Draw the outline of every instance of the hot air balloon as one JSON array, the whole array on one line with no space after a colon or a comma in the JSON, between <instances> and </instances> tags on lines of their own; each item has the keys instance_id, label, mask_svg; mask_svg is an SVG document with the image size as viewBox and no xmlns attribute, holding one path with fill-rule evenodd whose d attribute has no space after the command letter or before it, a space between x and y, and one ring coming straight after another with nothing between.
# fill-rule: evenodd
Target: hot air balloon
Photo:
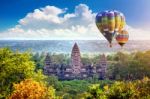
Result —
<instances>
[{"instance_id":1,"label":"hot air balloon","mask_svg":"<svg viewBox=\"0 0 150 99\"><path fill-rule=\"evenodd\" d=\"M122 48L127 41L128 41L129 35L127 31L126 30L122 30L121 32L116 35L116 39L118 43Z\"/></svg>"},{"instance_id":2,"label":"hot air balloon","mask_svg":"<svg viewBox=\"0 0 150 99\"><path fill-rule=\"evenodd\" d=\"M124 15L120 12L114 10L110 10L110 11L99 12L96 16L96 26L97 26L99 30L108 41L110 45L111 48L112 46L112 41L114 37L114 36L117 32L122 31L123 27L124 29L125 23L125 19Z\"/></svg>"}]
</instances>

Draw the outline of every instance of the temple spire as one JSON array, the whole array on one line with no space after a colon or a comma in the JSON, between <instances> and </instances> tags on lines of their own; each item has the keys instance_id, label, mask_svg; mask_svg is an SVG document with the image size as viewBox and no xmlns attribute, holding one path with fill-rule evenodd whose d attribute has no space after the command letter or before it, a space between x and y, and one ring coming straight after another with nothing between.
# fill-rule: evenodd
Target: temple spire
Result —
<instances>
[{"instance_id":1,"label":"temple spire","mask_svg":"<svg viewBox=\"0 0 150 99\"><path fill-rule=\"evenodd\" d=\"M100 58L101 72L101 79L105 79L106 77L107 64L107 58L104 53L103 55L102 53L102 56Z\"/></svg>"},{"instance_id":2,"label":"temple spire","mask_svg":"<svg viewBox=\"0 0 150 99\"><path fill-rule=\"evenodd\" d=\"M73 67L73 73L75 74L79 74L80 73L81 65L82 67L81 58L80 51L78 46L77 43L75 43L72 50L71 57L71 64Z\"/></svg>"},{"instance_id":3,"label":"temple spire","mask_svg":"<svg viewBox=\"0 0 150 99\"><path fill-rule=\"evenodd\" d=\"M50 66L52 63L52 59L49 53L47 53L45 60L45 66Z\"/></svg>"}]
</instances>

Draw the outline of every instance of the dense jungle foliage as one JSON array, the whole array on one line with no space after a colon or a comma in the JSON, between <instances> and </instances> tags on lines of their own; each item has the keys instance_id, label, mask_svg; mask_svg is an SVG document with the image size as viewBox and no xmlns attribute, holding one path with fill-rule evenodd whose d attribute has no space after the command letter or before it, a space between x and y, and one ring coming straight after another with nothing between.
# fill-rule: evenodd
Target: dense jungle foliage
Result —
<instances>
[{"instance_id":1,"label":"dense jungle foliage","mask_svg":"<svg viewBox=\"0 0 150 99\"><path fill-rule=\"evenodd\" d=\"M60 81L57 77L53 76L47 76L43 74L44 61L45 57L45 53L37 53L33 54L29 52L20 53L19 51L14 52L8 48L0 48L0 99L6 99L4 98L13 99L34 99L32 98L41 99L150 99L150 60L149 62L150 56L150 51L140 52L128 53L120 52L112 54L107 55L108 64L107 71L107 79L103 80L99 80L96 76L82 80ZM70 60L70 54L57 54L53 53L55 54L51 54L53 61L57 64L69 64ZM96 64L100 59L100 55L93 55L92 57L89 55L82 55L82 62L85 64L92 64L96 65Z\"/></svg>"}]
</instances>

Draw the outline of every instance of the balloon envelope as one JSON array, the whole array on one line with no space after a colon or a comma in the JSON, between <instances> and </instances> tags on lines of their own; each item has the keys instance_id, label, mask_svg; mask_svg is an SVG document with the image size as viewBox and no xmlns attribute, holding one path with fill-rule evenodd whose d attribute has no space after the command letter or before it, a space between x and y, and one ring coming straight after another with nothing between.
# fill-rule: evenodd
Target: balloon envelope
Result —
<instances>
[{"instance_id":1,"label":"balloon envelope","mask_svg":"<svg viewBox=\"0 0 150 99\"><path fill-rule=\"evenodd\" d=\"M116 35L116 39L118 43L122 48L127 41L128 41L129 37L129 35L127 31L126 30L122 30L121 32Z\"/></svg>"},{"instance_id":2,"label":"balloon envelope","mask_svg":"<svg viewBox=\"0 0 150 99\"><path fill-rule=\"evenodd\" d=\"M125 25L125 19L124 15L120 12L112 10L108 11L100 12L96 15L96 26L97 26L99 30L108 41L110 44L111 45L113 39L115 34L123 29Z\"/></svg>"}]
</instances>

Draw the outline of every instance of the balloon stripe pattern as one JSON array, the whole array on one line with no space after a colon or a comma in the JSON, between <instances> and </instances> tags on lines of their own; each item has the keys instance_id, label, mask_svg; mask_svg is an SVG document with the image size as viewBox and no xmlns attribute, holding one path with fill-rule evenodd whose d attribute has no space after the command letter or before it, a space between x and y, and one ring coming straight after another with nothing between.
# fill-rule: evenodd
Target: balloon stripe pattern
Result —
<instances>
[{"instance_id":1,"label":"balloon stripe pattern","mask_svg":"<svg viewBox=\"0 0 150 99\"><path fill-rule=\"evenodd\" d=\"M108 41L110 44L111 45L113 39L116 33L121 32L123 29L126 23L125 22L125 18L123 14L124 13L119 12L115 10L111 10L107 11L99 12L96 17L96 26L97 26L99 30L102 34Z\"/></svg>"},{"instance_id":2,"label":"balloon stripe pattern","mask_svg":"<svg viewBox=\"0 0 150 99\"><path fill-rule=\"evenodd\" d=\"M110 33L113 32L111 33L115 32L119 32L117 31L121 30L119 31L123 30L124 27L126 23L125 21L125 17L124 17L123 13L116 11L112 11L114 10L110 11L112 10L108 11L106 11L98 13L96 17L96 24L101 33L106 32L104 31L109 31Z\"/></svg>"},{"instance_id":3,"label":"balloon stripe pattern","mask_svg":"<svg viewBox=\"0 0 150 99\"><path fill-rule=\"evenodd\" d=\"M117 33L116 39L119 45L122 46L128 41L129 35L127 31L126 30L122 30L118 35Z\"/></svg>"}]
</instances>

